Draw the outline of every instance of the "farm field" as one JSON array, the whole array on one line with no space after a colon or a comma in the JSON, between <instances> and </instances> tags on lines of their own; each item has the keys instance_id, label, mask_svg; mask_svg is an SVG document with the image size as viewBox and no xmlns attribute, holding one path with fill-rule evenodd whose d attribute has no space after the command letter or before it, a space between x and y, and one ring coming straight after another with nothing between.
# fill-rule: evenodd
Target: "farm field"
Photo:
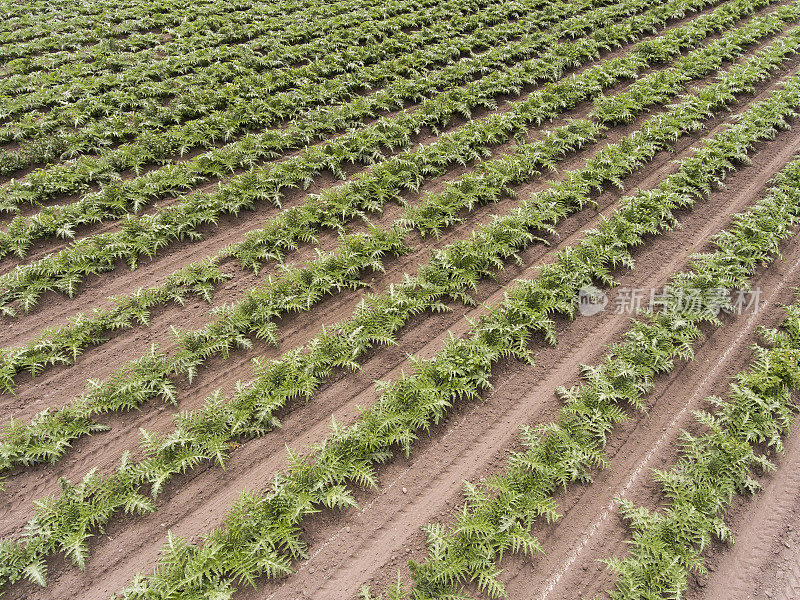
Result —
<instances>
[{"instance_id":1,"label":"farm field","mask_svg":"<svg viewBox=\"0 0 800 600\"><path fill-rule=\"evenodd\" d=\"M800 0L277 0L63 1L0 4L0 597L18 600L283 600L511 598L515 600L800 599L800 275Z\"/></svg>"}]
</instances>

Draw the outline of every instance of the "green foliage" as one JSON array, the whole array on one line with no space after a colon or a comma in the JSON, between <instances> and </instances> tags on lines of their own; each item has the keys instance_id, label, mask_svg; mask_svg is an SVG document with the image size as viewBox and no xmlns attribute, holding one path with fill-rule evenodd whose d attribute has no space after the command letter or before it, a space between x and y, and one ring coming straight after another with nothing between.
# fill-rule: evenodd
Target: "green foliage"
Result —
<instances>
[{"instance_id":1,"label":"green foliage","mask_svg":"<svg viewBox=\"0 0 800 600\"><path fill-rule=\"evenodd\" d=\"M429 550L426 562L410 562L413 581L408 595L415 598L461 597L463 581L474 582L492 598L506 595L495 571L505 551L534 553L539 547L528 531L536 518L559 519L553 498L556 489L576 482L589 483L591 470L605 465L604 443L615 424L626 418L626 405L640 409L658 374L673 370L675 358L690 358L692 343L700 337L700 323L719 324L718 312L727 306L714 291L726 288L745 289L758 264L775 261L780 241L790 238L800 221L800 159L786 165L765 198L734 218L729 228L714 237L715 251L695 257L690 270L671 276L668 287L673 291L658 312L644 312L599 365L584 368L582 385L558 391L565 403L556 422L523 431L524 450L510 455L504 472L477 486L465 485L466 502L451 527L426 526ZM699 417L713 432L707 437L684 436L682 447L686 460L678 470L656 473L673 505L663 514L653 514L623 502L623 511L636 531L632 558L608 562L621 576L615 598L679 598L686 585L688 572L703 569L700 554L713 538L727 540L731 534L718 513L736 493L753 492L759 487L750 470L772 468L766 458L755 454L752 444L768 444L780 449L780 437L787 431L793 412L789 390L800 388L800 309L795 306L785 328L792 336L771 331L768 337L780 346L773 352L760 352L754 372L740 377L734 388L737 404L717 402L718 414L702 413ZM594 266L618 260L619 250L641 243L640 233L674 225L672 210L691 205L709 181L722 177L734 158L746 153L754 138L770 138L761 115L770 114L776 127L784 126L782 117L765 104L755 104L736 125L710 138L694 156L681 162L679 171L666 179L654 190L623 199L620 209L573 250L559 252L557 262L541 270L539 278L519 284L478 326L494 322L507 306L513 308L522 300L529 309L552 288L547 272L573 274L573 299L584 281L603 280L606 272ZM692 289L702 293L697 308L681 300ZM637 235L626 235L636 223ZM584 259L582 249L593 249ZM485 352L495 351L487 341Z\"/></svg>"},{"instance_id":2,"label":"green foliage","mask_svg":"<svg viewBox=\"0 0 800 600\"><path fill-rule=\"evenodd\" d=\"M714 540L732 542L732 534L724 520L724 513L737 494L754 494L761 488L754 474L775 468L763 450L782 451L782 438L787 434L798 409L790 394L800 388L800 303L786 308L787 315L780 329L763 332L767 346L755 346L755 359L748 369L737 374L731 386L729 400L713 397L706 399L710 409L695 412L696 417L704 431L698 435L684 432L680 444L680 458L671 468L655 471L654 478L662 487L667 506L658 512L622 500L620 511L634 532L630 553L624 558L613 558L605 561L618 575L616 587L609 595L615 600L681 598L688 587L688 575L693 572L705 573L702 552ZM736 226L722 237L726 243L752 247L756 245L747 237L767 232L767 227L751 229L748 221L761 217L766 218L770 207L765 202L755 214L740 215ZM772 194L797 207L800 196L800 164L796 162L783 171ZM780 225L772 213L771 227L780 230Z\"/></svg>"},{"instance_id":3,"label":"green foliage","mask_svg":"<svg viewBox=\"0 0 800 600\"><path fill-rule=\"evenodd\" d=\"M21 184L10 186L6 209L14 209L19 202L40 202L58 194L83 191L89 181L101 181L104 188L71 205L48 208L31 219L15 218L2 237L2 252L23 255L34 239L51 235L71 238L77 225L96 221L121 218L168 194L175 195L212 178L226 178L239 169L252 169L255 164L304 145L394 108L469 79L469 74L502 67L506 61L527 57L547 46L533 31L594 6L594 0L585 4L561 3L542 7L540 2L482 6L483 2L476 3L477 13L464 15L471 8L461 1L443 4L428 1L432 9L393 17L380 24L387 39L349 46L354 40L323 37L311 44L315 54L311 64L287 69L280 63L268 81L259 69L250 79L225 88L213 87L213 102L197 77L169 84L179 86L179 98L173 98L168 107L157 106L142 124L135 114L113 137L122 139L138 134L143 126L151 127L178 110L178 121L203 109L225 109L113 149L96 158L84 157L74 163L34 171ZM172 162L127 181L119 181L118 171L148 158L162 163L167 155L197 146L212 148L209 152L185 162ZM248 127L276 124L289 119L288 129L248 135L222 148L215 148L213 132L247 131ZM330 154L349 161L347 150L355 145L327 145ZM462 56L500 44L476 62L458 61ZM87 147L97 132L90 129L79 136L69 143ZM397 27L422 28L411 36L395 36ZM232 75L228 67L207 69L227 79ZM339 48L332 54L320 50L320 43ZM297 54L289 62L302 61L303 54L290 47L289 53ZM366 98L359 92L375 87L383 88ZM243 182L262 186L256 178L243 176ZM407 3L397 3L404 13L412 7ZM345 99L344 105L324 106ZM359 36L359 26L348 32ZM111 117L112 124L119 126L118 117ZM509 24L508 13L518 16ZM404 50L410 51L407 56L395 56ZM235 95L245 89L245 99ZM558 26L570 26L569 19ZM337 173L341 162L332 166ZM463 40L453 36L467 34Z\"/></svg>"},{"instance_id":4,"label":"green foliage","mask_svg":"<svg viewBox=\"0 0 800 600\"><path fill-rule=\"evenodd\" d=\"M179 593L194 597L228 597L238 583L253 583L258 576L279 577L287 572L292 561L306 556L299 528L303 519L325 507L341 509L355 505L351 485L375 486L375 467L399 449L409 453L416 437L444 417L455 403L480 396L489 386L493 363L509 354L528 360L528 340L537 331L554 341L553 314L573 315L578 289L587 282L613 283L610 268L631 265L630 248L676 224L672 210L689 206L736 165L757 141L771 137L800 104L800 85L796 77L781 91L746 111L738 124L714 136L654 191L638 193L622 202L618 212L531 281L514 285L505 301L474 324L469 338L451 338L439 354L428 360L415 359L412 373L383 386L380 400L350 427L334 425L327 440L277 474L266 494L245 494L221 527L209 533L201 546L171 538L155 576L137 580L125 594L133 599ZM360 356L376 343L388 343L409 316L431 308L444 309L443 298L468 299L469 289L535 239L530 231L547 230L556 220L590 202L592 192L617 181L682 134L699 128L710 114L725 107L738 91L749 90L778 61L794 52L789 46L774 46L757 56L749 70L733 70L707 90L684 98L678 109L653 118L643 129L608 149L548 191L532 196L511 214L497 219L468 240L437 252L419 276L361 303L352 320L325 332L304 349L288 353L279 361L258 364L254 385L240 386L229 401L213 394L202 409L178 415L174 432L164 437L143 431L142 462L123 462L118 472L105 477L91 473L77 486L64 481L62 496L41 502L24 541L1 547L9 566L1 581L42 577L41 559L62 550L80 565L85 558L87 537L102 527L116 510L151 511L153 499L172 476L207 460L224 465L231 441L263 433L277 425L274 413L290 398L309 397L334 367L356 368ZM526 449L512 460L513 480L495 478L484 487L467 488L469 506L455 535L433 526L428 531L439 564L447 564L444 576L426 564L414 566L420 582L436 593L457 596L459 581L468 577L492 596L503 594L495 565L505 552L538 552L538 546L528 531L535 517L558 518L551 492L573 481L588 481L592 469L603 465L605 436L624 415L623 402L635 405L656 373L670 369L674 358L688 355L700 321L713 321L708 310L686 316L668 312L636 325L607 370L587 371L587 378L597 384L597 393L566 391L562 423L525 432ZM147 375L158 392L170 397L169 376L177 369L190 375L206 357L249 343L250 333L271 340L274 300L292 309L304 310L322 293L356 283L360 269L379 268L381 253L403 251L403 234L414 216L408 212L402 227L344 236L341 253L320 256L305 270L286 269L286 276L233 307L223 307L207 330L177 334L186 350L169 360L155 351L136 367L157 369ZM497 143L558 109L541 104L543 96L532 95L514 111L442 138L441 145L380 163L373 173L390 175L383 165L406 165L405 185L412 189L446 163L481 159L480 147ZM699 257L694 280L676 278L675 286L701 284L704 291L720 280L746 279L752 263L773 258L776 239L787 236L797 216L773 195L758 220L764 235L751 236L751 221L746 222L749 246L719 237L719 255L731 251L726 260ZM621 28L598 31L599 49L630 38L639 26L666 21L671 11L686 11L686 4L677 1ZM564 93L553 97L565 107L597 95L610 74L598 69L589 71L599 82L582 93L576 77L550 88ZM577 121L546 139L557 154L574 146L559 135L589 140L595 128ZM631 77L646 64L643 53L653 45L639 46L630 63L608 61L619 77ZM733 13L708 13L707 29L692 44L733 16L750 12L755 5L741 2ZM515 153L521 162L534 158L546 169L555 159L530 145ZM320 165L340 165L314 149L308 154ZM578 59L566 58L546 69L563 69ZM496 191L483 197L489 201L507 185L498 175ZM444 201L444 212L452 210L455 188ZM123 227L135 232L140 222L129 218ZM344 189L357 190L367 178L355 180ZM293 175L301 185L306 175L302 170ZM673 47L683 33L663 42ZM458 545L472 539L463 555ZM788 226L774 229L778 217ZM502 177L520 177L509 169Z\"/></svg>"},{"instance_id":5,"label":"green foliage","mask_svg":"<svg viewBox=\"0 0 800 600\"><path fill-rule=\"evenodd\" d=\"M321 146L307 146L294 157L247 171L210 194L195 193L152 215L126 215L117 232L85 237L61 251L0 277L0 308L13 315L15 302L24 312L36 304L43 291L50 290L73 296L84 276L108 271L121 261L135 269L144 257L151 257L173 242L199 240L202 225L216 224L220 216L250 210L260 202L278 203L287 189L308 186L315 176L325 171L341 175L345 162L373 163L381 159L381 149L409 146L412 135L427 125L438 131L459 114L469 114L472 109L492 104L494 96L520 90L520 85L557 81L545 91L518 103L515 110L491 116L481 133L474 131L475 122L466 127L473 139L455 155L450 155L452 144L463 144L463 135L428 149L428 158L439 158L415 171L418 179L403 184L415 190L424 176L442 172L441 167L479 158L486 147L523 131L532 123L539 123L600 94L604 88L624 79L633 78L648 64L642 52L634 52L632 59L609 60L582 78L572 77L558 83L564 70L595 59L600 51L663 24L675 10L676 0L650 8L641 15L635 14L650 5L646 0L629 0L593 13L598 23L633 15L622 28L612 24L592 32L591 40L557 43L559 32L550 37L553 47L515 65L459 87L448 87L446 93L424 100L416 111L381 117L373 124L350 131ZM673 33L660 40L665 47L690 48L725 22L732 22L770 0L737 0L734 9L717 14L702 28L692 30L691 35ZM695 0L698 10L711 0ZM368 206L376 206L373 194Z\"/></svg>"},{"instance_id":6,"label":"green foliage","mask_svg":"<svg viewBox=\"0 0 800 600\"><path fill-rule=\"evenodd\" d=\"M365 268L380 269L381 252L401 253L403 228L384 233L373 229L368 237L343 235L340 250L303 269L286 269L284 278L252 291L240 305L223 309L216 320L204 329L178 334L182 350L174 360L158 355L161 364L153 368L125 365L106 385L94 387L89 400L79 399L69 411L35 421L28 426L9 426L2 449L6 466L56 459L69 447L70 440L90 432L93 412L137 407L156 395L173 400L171 376L184 372L191 380L199 366L211 356L251 345L248 335L277 344L275 320L288 310L306 310L323 296L347 286L360 285L358 274ZM583 206L593 191L640 166L671 140L701 125L696 115L707 116L733 96L727 93L704 95L705 103L699 105L693 96L684 100L695 112L686 113L680 105L664 115L648 120L641 130L604 149L581 169L570 172L549 191L525 202L520 210L494 221L470 240L456 243L436 255L419 277L433 303L442 295L465 302L472 302L466 291L499 268L520 249L538 239L532 231L546 232L571 211ZM590 142L599 131L592 122L579 120L548 132L542 140L517 146L510 157L478 163L479 176L465 175L440 193L426 195L421 204L408 209L400 225L434 232L459 220L458 212L492 200L507 191L507 186L529 178L567 152ZM46 365L74 360L82 348L81 343L100 343L102 329L115 329L134 321L147 322L150 307L166 297L180 303L189 290L207 297L213 284L228 277L211 258L172 275L165 287L142 291L113 309L96 311L94 319L79 317L71 327L46 333L27 347L7 351L2 372L10 390L14 374L25 367L34 374ZM437 155L456 156L449 139L418 152L401 154L385 174L380 170L337 192L326 194L307 208L288 211L256 237L261 247L269 230L287 250L294 242L280 240L310 237L309 222L330 217L332 207L360 195L365 205L376 191L374 180L381 181L386 196L399 190L408 175L437 163ZM634 244L646 233L658 233L657 218L650 227L618 218L614 230L609 229L577 253L564 253L559 258L576 273L583 272L579 264L596 253L607 253L609 266L631 265L628 253L614 249L613 240ZM743 91L795 46L784 43L769 47L745 65L744 73L735 69L727 80L711 88ZM534 315L526 327L518 327L516 337L505 339L504 353L527 359L526 347L532 331L538 330L553 342L552 326L547 315ZM241 259L244 248L247 264L255 267L270 254L280 257L283 250L260 248L257 259L253 239L224 251ZM655 196L650 203L637 209L656 217L672 205ZM591 70L560 91L580 93L579 86L599 73ZM583 274L583 284L593 279L611 283L606 269ZM752 28L752 36L763 29L758 21L726 35L737 39ZM563 313L573 314L573 298L567 294L555 303ZM558 271L542 273L554 290L563 284ZM466 195L474 181L480 181L484 195ZM300 385L307 397L321 379L315 377L313 385ZM476 132L483 141L487 130L478 128ZM525 102L541 107L534 97ZM63 422L60 437L56 426Z\"/></svg>"}]
</instances>

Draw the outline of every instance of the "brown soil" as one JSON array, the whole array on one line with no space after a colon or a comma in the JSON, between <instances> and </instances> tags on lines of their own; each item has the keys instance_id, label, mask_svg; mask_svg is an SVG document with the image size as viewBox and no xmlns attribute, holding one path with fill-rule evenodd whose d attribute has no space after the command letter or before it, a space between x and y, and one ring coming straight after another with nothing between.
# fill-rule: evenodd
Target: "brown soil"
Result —
<instances>
[{"instance_id":1,"label":"brown soil","mask_svg":"<svg viewBox=\"0 0 800 600\"><path fill-rule=\"evenodd\" d=\"M552 421L559 407L554 388L578 382L579 365L596 363L629 326L630 315L607 312L560 323L557 347L534 340L535 366L504 359L493 372L493 390L478 402L464 402L416 442L409 457L398 455L379 469L379 489L358 491L359 509L323 512L305 521L303 534L312 555L291 576L237 592L235 600L354 599L364 583L381 590L399 573L408 578L407 559L422 560L427 552L421 526L431 522L451 523L462 502L462 482L479 480L502 469L506 455L519 447L519 427ZM592 485L570 487L556 495L562 520L535 529L546 553L532 557L506 556L501 577L511 598L562 600L601 594L615 582L599 559L625 555L630 532L618 516L614 498L623 497L655 507L661 498L648 473L675 461L678 432L693 427L692 411L703 406L708 394L724 395L731 376L748 364L759 325L776 325L800 280L800 241L793 239L783 245L784 259L760 271L754 284L762 289L763 308L757 313L726 317L722 327L705 329L694 358L660 379L646 401L649 409L617 427L608 442L609 469L597 472ZM128 584L137 572L152 572L168 531L193 541L220 523L243 489L264 489L275 471L286 465L287 448L304 451L327 436L331 418L348 425L378 397L373 381L390 379L409 369L409 352L426 358L440 350L448 334L464 335L471 320L485 310L453 304L451 313L418 316L401 331L398 346L375 348L356 373L338 373L307 403L296 402L281 412L282 428L246 443L233 452L225 470L205 465L169 482L152 515L113 518L104 532L92 538L86 570L81 572L60 555L48 560L48 588L19 583L7 589L9 599L104 599ZM197 409L216 388L229 394L237 380L249 381L254 357L274 358L307 342L324 327L348 317L367 289L328 297L309 311L280 320L280 349L259 345L208 361L194 382L179 381L179 408L152 401L136 412L104 415L111 431L78 440L57 464L15 470L7 476L0 512L0 536L18 536L33 513L32 501L59 492L58 477L77 480L93 467L108 473L127 449L138 455L139 428L169 432L175 411ZM763 493L737 501L729 514L737 545L715 545L706 554L711 574L692 580L690 599L800 598L800 437L793 431L776 472L762 476ZM800 151L800 121L793 129L758 147L752 162L729 177L726 188L679 215L682 227L652 239L635 251L636 269L617 273L620 287L660 288L671 274L684 268L691 253L707 249L709 237L762 195L771 177ZM113 334L108 342L86 351L73 366L50 368L34 380L23 375L16 395L0 395L0 412L25 421L44 408L62 406L83 391L87 378L102 378L155 343L170 351L170 328L196 328L210 320L209 306L193 298L185 305L158 308L150 325ZM239 238L278 209L264 208L236 219L223 219L202 243L176 246L132 273L123 268L89 281L74 301L50 295L32 314L4 323L0 346L20 343L72 315L103 303L106 297L155 283L183 264L209 254ZM478 302L498 303L514 280L532 277L559 249L572 244L617 207L623 191L607 190L597 197L598 208L584 210L561 223L549 246L534 244L492 281L483 282L474 293ZM795 60L726 113L710 121L707 130L679 141L673 153L662 152L645 168L625 179L625 190L651 187L675 169L674 159L691 155L702 139L728 126L747 105L775 90L779 79L799 71ZM472 229L518 204L515 198L477 209L439 238L414 239L414 253L386 261L386 272L366 276L372 291L383 291L426 261L430 250L466 237ZM581 164L605 145L638 128L645 116L630 125L611 129L598 143L565 159L557 172L518 187L521 198ZM238 273L217 291L214 305L231 302L278 270L271 264L260 275ZM286 260L293 265L308 261L314 249L331 250L337 237L328 231L315 246L303 246ZM473 167L468 165L426 182L420 193L407 196L410 204ZM374 222L386 225L401 214L393 204ZM331 176L315 180L311 193L337 184ZM584 116L590 107L582 105L563 118ZM430 142L433 134L424 131L414 143ZM496 156L510 151L506 144L493 150ZM305 196L299 192L289 198L288 206Z\"/></svg>"}]
</instances>

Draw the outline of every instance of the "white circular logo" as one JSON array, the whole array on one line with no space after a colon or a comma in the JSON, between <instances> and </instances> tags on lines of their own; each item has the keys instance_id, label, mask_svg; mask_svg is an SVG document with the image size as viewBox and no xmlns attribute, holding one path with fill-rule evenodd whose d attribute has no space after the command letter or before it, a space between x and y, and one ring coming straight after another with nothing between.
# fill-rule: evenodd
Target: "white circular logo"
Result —
<instances>
[{"instance_id":1,"label":"white circular logo","mask_svg":"<svg viewBox=\"0 0 800 600\"><path fill-rule=\"evenodd\" d=\"M579 290L578 297L578 311L583 316L593 316L603 311L606 307L609 301L606 293L592 285L588 285L583 287Z\"/></svg>"}]
</instances>

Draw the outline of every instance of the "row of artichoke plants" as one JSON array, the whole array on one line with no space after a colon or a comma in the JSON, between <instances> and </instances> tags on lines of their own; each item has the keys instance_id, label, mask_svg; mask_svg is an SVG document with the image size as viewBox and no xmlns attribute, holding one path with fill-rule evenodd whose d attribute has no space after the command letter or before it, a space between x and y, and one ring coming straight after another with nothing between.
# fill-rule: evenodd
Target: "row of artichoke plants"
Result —
<instances>
[{"instance_id":1,"label":"row of artichoke plants","mask_svg":"<svg viewBox=\"0 0 800 600\"><path fill-rule=\"evenodd\" d=\"M554 313L573 314L579 288L587 283L610 280L609 267L630 262L628 248L641 243L647 230L656 233L676 223L671 209L687 206L743 158L757 141L771 138L800 105L800 77L792 77L786 85L740 115L737 124L709 139L696 155L682 162L679 172L654 191L640 193L623 202L618 212L577 246L559 252L556 262L530 281L517 283L499 306L491 307L466 339L451 339L434 359L414 361L414 373L385 386L378 402L348 427L336 427L328 440L308 456L297 458L286 472L276 475L273 488L266 494L246 494L220 529L208 535L204 548L177 543L154 578L137 581L128 593L129 597L149 597L155 594L229 594L238 579L249 581L257 575L277 576L286 573L292 560L305 554L298 524L320 506L343 507L354 503L347 483L373 483L375 463L388 459L393 449L411 450L416 434L442 418L453 404L477 396L488 384L492 366L500 357L511 355L530 360L528 341L535 330L555 340ZM2 547L5 580L12 581L24 576L43 583L45 556L63 550L81 566L88 551L85 540L116 512L150 510L155 506L145 492L158 494L168 479L205 461L224 461L233 440L262 434L276 424L274 411L288 399L318 385L313 367L294 374L274 362L249 386L242 386L229 401L215 394L203 409L177 417L175 433L168 436L146 433L143 445L147 457L141 461L124 460L116 473L106 476L92 472L77 486L62 480L63 496L42 501L21 542L5 542ZM355 314L362 321L354 331L345 324L311 349L334 366L348 366L377 340L386 339L387 316L418 313L426 296L435 296L434 310L448 296L463 297L477 279L489 273L533 240L531 230L545 230L567 210L545 194L534 196L507 217L494 220L483 231L436 254L430 267L416 279L367 301ZM652 154L680 135L681 128L700 128L696 114L687 124L679 115L664 113L624 149L630 154L645 145ZM551 195L564 191L574 198L581 189L588 195L594 188L592 171L553 186ZM686 99L691 106L726 102L722 87L716 93ZM646 139L659 130L668 137L662 143ZM742 68L738 78L746 81L748 70ZM612 181L619 164L609 168ZM304 358L302 352L293 352L295 360ZM709 115L715 111L707 107L701 114Z\"/></svg>"}]
</instances>

